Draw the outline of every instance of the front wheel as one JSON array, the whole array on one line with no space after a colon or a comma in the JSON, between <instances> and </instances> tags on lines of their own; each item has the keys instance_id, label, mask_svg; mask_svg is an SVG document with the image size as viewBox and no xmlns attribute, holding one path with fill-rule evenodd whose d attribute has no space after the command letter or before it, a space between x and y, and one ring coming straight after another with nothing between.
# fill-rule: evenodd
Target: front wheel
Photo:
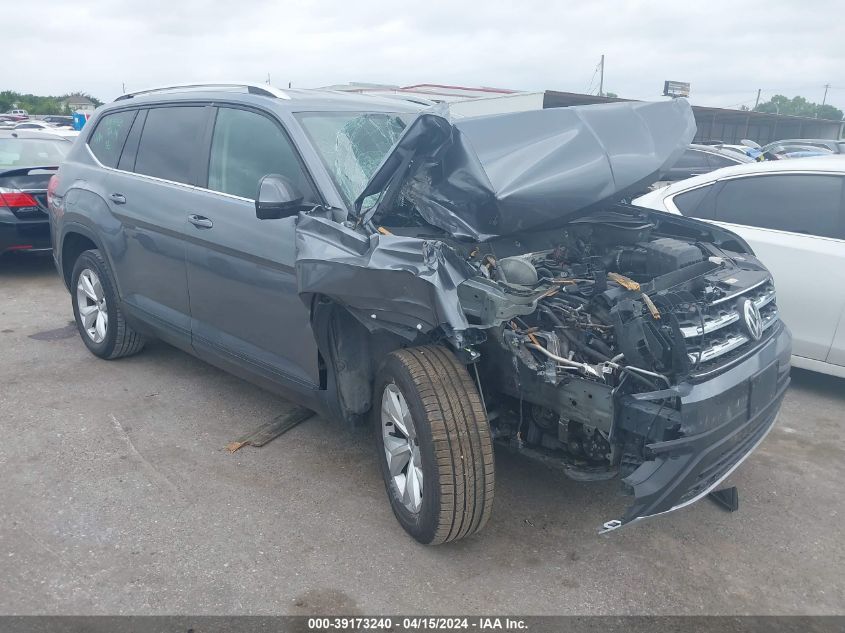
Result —
<instances>
[{"instance_id":1,"label":"front wheel","mask_svg":"<svg viewBox=\"0 0 845 633\"><path fill-rule=\"evenodd\" d=\"M373 404L373 413L379 462L392 509L401 526L420 543L438 544L459 539L479 531L486 523L491 513L494 493L494 459L489 424L476 387L467 371L447 349L437 346L423 346L396 351L387 356L377 376Z\"/></svg>"}]
</instances>

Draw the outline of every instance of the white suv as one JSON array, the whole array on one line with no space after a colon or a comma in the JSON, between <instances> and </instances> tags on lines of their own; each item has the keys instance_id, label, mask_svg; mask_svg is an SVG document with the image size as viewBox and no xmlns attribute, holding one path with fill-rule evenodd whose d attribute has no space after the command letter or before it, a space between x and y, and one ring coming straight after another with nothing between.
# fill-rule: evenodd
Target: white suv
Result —
<instances>
[{"instance_id":1,"label":"white suv","mask_svg":"<svg viewBox=\"0 0 845 633\"><path fill-rule=\"evenodd\" d=\"M678 182L666 188L651 192L633 201L636 205L702 219L722 225L742 236L772 273L778 290L778 300L781 316L793 332L793 366L845 377L845 226L845 156L836 155L757 163L726 168Z\"/></svg>"}]
</instances>

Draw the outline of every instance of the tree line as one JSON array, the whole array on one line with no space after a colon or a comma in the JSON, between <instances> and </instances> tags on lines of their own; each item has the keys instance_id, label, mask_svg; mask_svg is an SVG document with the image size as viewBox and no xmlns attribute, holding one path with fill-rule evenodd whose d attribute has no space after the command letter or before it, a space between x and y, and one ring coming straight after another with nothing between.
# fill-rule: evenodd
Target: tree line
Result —
<instances>
[{"instance_id":1,"label":"tree line","mask_svg":"<svg viewBox=\"0 0 845 633\"><path fill-rule=\"evenodd\" d=\"M796 96L791 99L783 95L778 94L773 96L770 100L759 104L755 107L753 111L775 114L799 116L837 121L842 121L845 117L843 111L829 104L819 104L812 102L801 96Z\"/></svg>"},{"instance_id":2,"label":"tree line","mask_svg":"<svg viewBox=\"0 0 845 633\"><path fill-rule=\"evenodd\" d=\"M63 102L71 96L83 96L88 98L97 106L103 105L101 101L89 94L82 92L75 92L60 96L41 96L30 94L24 94L12 91L1 91L0 96L0 113L6 112L14 108L26 110L30 115L69 114L63 107Z\"/></svg>"}]
</instances>

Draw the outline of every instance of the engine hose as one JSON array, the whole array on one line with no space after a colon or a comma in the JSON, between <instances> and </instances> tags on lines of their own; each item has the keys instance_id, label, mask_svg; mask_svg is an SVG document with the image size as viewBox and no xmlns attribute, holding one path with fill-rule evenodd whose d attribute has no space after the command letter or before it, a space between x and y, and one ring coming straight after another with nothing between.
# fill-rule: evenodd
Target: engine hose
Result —
<instances>
[{"instance_id":1,"label":"engine hose","mask_svg":"<svg viewBox=\"0 0 845 633\"><path fill-rule=\"evenodd\" d=\"M544 306L540 306L540 309L549 316L552 321L559 327L567 340L576 348L587 356L600 362L608 362L642 384L646 385L653 389L657 388L654 382L650 380L641 374L625 366L619 365L611 358L589 347L572 334L569 331L560 319L554 314L552 310ZM659 377L668 383L668 380L660 374L654 374ZM645 373L652 373L645 370L639 370Z\"/></svg>"},{"instance_id":2,"label":"engine hose","mask_svg":"<svg viewBox=\"0 0 845 633\"><path fill-rule=\"evenodd\" d=\"M610 357L605 355L598 351L588 346L571 333L564 324L551 309L540 305L540 309L549 316L552 321L559 327L566 338L576 349L592 359L601 362L610 361Z\"/></svg>"},{"instance_id":3,"label":"engine hose","mask_svg":"<svg viewBox=\"0 0 845 633\"><path fill-rule=\"evenodd\" d=\"M593 367L588 364L575 361L554 354L539 344L529 343L524 345L526 348L533 349L541 353L562 365L566 368L576 369L580 369L587 374L597 378L601 377L601 374Z\"/></svg>"}]
</instances>

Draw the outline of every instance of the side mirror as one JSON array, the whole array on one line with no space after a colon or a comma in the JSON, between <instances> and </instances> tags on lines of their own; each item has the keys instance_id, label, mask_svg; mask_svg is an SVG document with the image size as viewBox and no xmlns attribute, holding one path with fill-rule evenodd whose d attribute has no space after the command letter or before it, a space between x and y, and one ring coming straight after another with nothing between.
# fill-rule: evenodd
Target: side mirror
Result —
<instances>
[{"instance_id":1,"label":"side mirror","mask_svg":"<svg viewBox=\"0 0 845 633\"><path fill-rule=\"evenodd\" d=\"M255 202L256 214L257 219L279 219L297 214L301 208L303 200L303 196L294 183L280 174L270 174L262 177L259 184L258 197Z\"/></svg>"}]
</instances>

